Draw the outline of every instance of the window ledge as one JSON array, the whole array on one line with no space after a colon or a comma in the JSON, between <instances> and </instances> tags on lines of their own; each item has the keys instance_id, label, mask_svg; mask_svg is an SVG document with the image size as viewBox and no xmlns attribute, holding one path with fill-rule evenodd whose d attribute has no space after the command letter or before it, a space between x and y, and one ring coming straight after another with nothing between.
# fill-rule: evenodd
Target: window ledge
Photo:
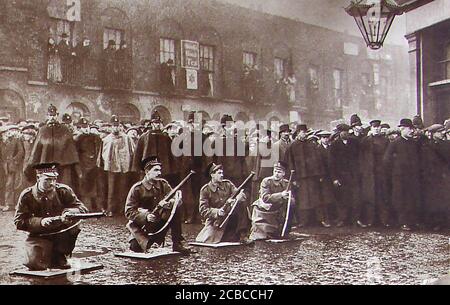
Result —
<instances>
[{"instance_id":1,"label":"window ledge","mask_svg":"<svg viewBox=\"0 0 450 305\"><path fill-rule=\"evenodd\" d=\"M27 68L19 67L2 66L1 66L0 67L0 71L6 71L23 72L28 72L28 69Z\"/></svg>"},{"instance_id":2,"label":"window ledge","mask_svg":"<svg viewBox=\"0 0 450 305\"><path fill-rule=\"evenodd\" d=\"M443 80L431 83L428 84L429 87L435 87L445 85L450 85L450 79L446 79L444 80Z\"/></svg>"},{"instance_id":3,"label":"window ledge","mask_svg":"<svg viewBox=\"0 0 450 305\"><path fill-rule=\"evenodd\" d=\"M32 81L30 79L27 83L30 85L41 86L48 86L48 83L47 82L37 81Z\"/></svg>"}]
</instances>

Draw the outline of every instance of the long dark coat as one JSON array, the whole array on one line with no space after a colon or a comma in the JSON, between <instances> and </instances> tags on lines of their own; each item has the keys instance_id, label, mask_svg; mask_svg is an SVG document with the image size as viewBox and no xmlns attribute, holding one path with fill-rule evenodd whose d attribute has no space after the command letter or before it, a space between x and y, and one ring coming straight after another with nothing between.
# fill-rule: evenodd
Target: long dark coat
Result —
<instances>
[{"instance_id":1,"label":"long dark coat","mask_svg":"<svg viewBox=\"0 0 450 305\"><path fill-rule=\"evenodd\" d=\"M409 221L414 221L413 217L415 216L416 209L420 206L421 192L422 189L420 181L420 162L419 147L417 142L413 140L407 140L400 136L399 138L390 143L384 155L383 160L384 168L388 177L391 178L392 188L392 206L399 212L409 216Z\"/></svg>"},{"instance_id":2,"label":"long dark coat","mask_svg":"<svg viewBox=\"0 0 450 305\"><path fill-rule=\"evenodd\" d=\"M316 144L312 142L296 140L291 145L286 152L285 159L290 170L295 170L294 181L296 181L299 188L297 193L298 195L297 202L301 210L314 208L321 204L319 193L320 193L320 179L326 176L325 165L321 157Z\"/></svg>"},{"instance_id":3,"label":"long dark coat","mask_svg":"<svg viewBox=\"0 0 450 305\"><path fill-rule=\"evenodd\" d=\"M374 204L380 200L384 200L385 197L384 192L385 189L384 184L385 183L383 167L383 157L389 143L388 139L382 136L369 136L361 140L360 146L359 167L361 174L361 199L362 201Z\"/></svg>"},{"instance_id":4,"label":"long dark coat","mask_svg":"<svg viewBox=\"0 0 450 305\"><path fill-rule=\"evenodd\" d=\"M175 163L171 148L172 139L166 134L159 131L154 131L150 130L140 136L135 151L133 159L132 171L139 172L141 171L141 162L146 158L150 156L157 156L162 164L162 171L163 175L171 173L178 173L179 169Z\"/></svg>"},{"instance_id":5,"label":"long dark coat","mask_svg":"<svg viewBox=\"0 0 450 305\"><path fill-rule=\"evenodd\" d=\"M358 141L349 138L348 144L344 144L342 140L335 141L330 147L330 174L332 181L339 180L341 186L336 189L341 205L352 206L357 203L359 194L359 151L359 145Z\"/></svg>"},{"instance_id":6,"label":"long dark coat","mask_svg":"<svg viewBox=\"0 0 450 305\"><path fill-rule=\"evenodd\" d=\"M50 124L42 126L39 130L31 152L30 157L26 162L25 171L26 178L30 181L34 181L35 175L33 168L35 165L43 163L51 163L55 162L60 164L60 168L72 168L70 171L74 171L73 170L73 166L79 164L79 158L72 133L69 129L60 123ZM70 173L67 175L72 175L75 173Z\"/></svg>"},{"instance_id":7,"label":"long dark coat","mask_svg":"<svg viewBox=\"0 0 450 305\"><path fill-rule=\"evenodd\" d=\"M425 211L430 212L434 212L449 213L450 209L450 142L446 141L442 141L438 142L431 142L423 145L421 150L422 164L422 180L423 186Z\"/></svg>"},{"instance_id":8,"label":"long dark coat","mask_svg":"<svg viewBox=\"0 0 450 305\"><path fill-rule=\"evenodd\" d=\"M96 163L98 156L102 148L102 140L98 135L94 134L78 134L74 138L80 161L80 168L83 174L83 178L80 181L79 179L76 191L78 191L82 198L87 197L97 197L97 180L99 179L98 175L99 169Z\"/></svg>"},{"instance_id":9,"label":"long dark coat","mask_svg":"<svg viewBox=\"0 0 450 305\"><path fill-rule=\"evenodd\" d=\"M323 178L320 182L321 190L320 192L322 204L327 205L335 203L336 199L335 198L335 191L332 183L330 171L330 164L331 160L330 153L330 147L325 148L325 147L319 144L318 149L321 158L325 166L325 174Z\"/></svg>"}]
</instances>

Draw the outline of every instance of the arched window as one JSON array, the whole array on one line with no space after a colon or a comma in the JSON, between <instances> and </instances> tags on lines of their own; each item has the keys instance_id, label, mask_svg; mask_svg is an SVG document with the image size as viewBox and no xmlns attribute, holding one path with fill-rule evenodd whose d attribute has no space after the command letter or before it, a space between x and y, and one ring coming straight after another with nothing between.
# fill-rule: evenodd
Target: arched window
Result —
<instances>
[{"instance_id":1,"label":"arched window","mask_svg":"<svg viewBox=\"0 0 450 305\"><path fill-rule=\"evenodd\" d=\"M128 103L120 103L116 105L114 113L118 116L120 121L126 123L124 122L136 123L136 124L140 122L141 116L140 112L138 108L132 104Z\"/></svg>"},{"instance_id":2,"label":"arched window","mask_svg":"<svg viewBox=\"0 0 450 305\"><path fill-rule=\"evenodd\" d=\"M155 111L157 111L159 114L164 125L166 125L172 121L172 117L169 110L165 107L160 105L161 106L157 106L152 110L152 114Z\"/></svg>"},{"instance_id":3,"label":"arched window","mask_svg":"<svg viewBox=\"0 0 450 305\"><path fill-rule=\"evenodd\" d=\"M69 104L65 111L65 113L69 113L71 115L74 122L78 122L81 117L86 117L89 121L91 118L91 113L86 105L80 102L74 102L70 104Z\"/></svg>"},{"instance_id":4,"label":"arched window","mask_svg":"<svg viewBox=\"0 0 450 305\"><path fill-rule=\"evenodd\" d=\"M20 120L20 119L24 119L25 113L25 104L23 99L20 94L15 91L7 89L3 89L5 90L0 90L0 116L2 119L2 121L12 122L16 122Z\"/></svg>"}]
</instances>

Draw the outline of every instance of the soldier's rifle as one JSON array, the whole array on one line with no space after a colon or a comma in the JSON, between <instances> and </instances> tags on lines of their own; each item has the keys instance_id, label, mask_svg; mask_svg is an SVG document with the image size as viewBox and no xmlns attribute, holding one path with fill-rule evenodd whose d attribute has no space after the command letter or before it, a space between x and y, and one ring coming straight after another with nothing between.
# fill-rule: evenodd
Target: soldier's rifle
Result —
<instances>
[{"instance_id":1,"label":"soldier's rifle","mask_svg":"<svg viewBox=\"0 0 450 305\"><path fill-rule=\"evenodd\" d=\"M228 213L224 219L220 218L218 219L217 223L219 223L219 228L222 229L225 224L226 224L233 213L238 203L236 199L237 196L246 185L252 179L255 174L256 173L252 171L251 173L245 180L235 191L232 195L227 201L227 202L231 202L229 200L231 199L232 201L230 209ZM225 203L225 208L229 208L229 203Z\"/></svg>"},{"instance_id":2,"label":"soldier's rifle","mask_svg":"<svg viewBox=\"0 0 450 305\"><path fill-rule=\"evenodd\" d=\"M161 209L165 209L165 204L168 203L172 198L183 186L190 178L192 175L196 174L196 172L191 170L189 174L174 188L158 203L154 209L153 208L152 214L156 214ZM153 236L158 234L164 230L166 229L166 228L170 223L174 216L176 212L176 210L179 204L179 201L177 201L172 205L170 214L165 224L159 230L154 233L148 233L148 236Z\"/></svg>"},{"instance_id":3,"label":"soldier's rifle","mask_svg":"<svg viewBox=\"0 0 450 305\"><path fill-rule=\"evenodd\" d=\"M68 220L74 223L67 227L55 232L45 233L39 234L39 236L49 236L53 235L60 234L78 226L82 221L83 220L96 218L97 219L105 216L107 215L103 212L97 212L93 213L67 213L62 216L58 216L50 217L51 223L63 223L63 220Z\"/></svg>"},{"instance_id":4,"label":"soldier's rifle","mask_svg":"<svg viewBox=\"0 0 450 305\"><path fill-rule=\"evenodd\" d=\"M281 237L285 237L287 229L288 222L290 214L291 204L292 191L290 190L294 173L295 173L295 170L291 170L288 184L285 190L288 194L289 197L288 198L286 210L286 215L282 231Z\"/></svg>"}]
</instances>

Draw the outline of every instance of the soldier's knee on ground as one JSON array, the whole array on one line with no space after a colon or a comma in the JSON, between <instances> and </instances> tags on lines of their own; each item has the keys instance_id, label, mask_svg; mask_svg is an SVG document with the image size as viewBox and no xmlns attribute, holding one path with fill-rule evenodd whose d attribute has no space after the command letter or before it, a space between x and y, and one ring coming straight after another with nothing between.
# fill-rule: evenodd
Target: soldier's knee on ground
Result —
<instances>
[{"instance_id":1,"label":"soldier's knee on ground","mask_svg":"<svg viewBox=\"0 0 450 305\"><path fill-rule=\"evenodd\" d=\"M45 270L51 266L52 261L52 257L53 243L47 240L38 238L27 238L25 245L26 256L24 264L27 267L31 270Z\"/></svg>"}]
</instances>

